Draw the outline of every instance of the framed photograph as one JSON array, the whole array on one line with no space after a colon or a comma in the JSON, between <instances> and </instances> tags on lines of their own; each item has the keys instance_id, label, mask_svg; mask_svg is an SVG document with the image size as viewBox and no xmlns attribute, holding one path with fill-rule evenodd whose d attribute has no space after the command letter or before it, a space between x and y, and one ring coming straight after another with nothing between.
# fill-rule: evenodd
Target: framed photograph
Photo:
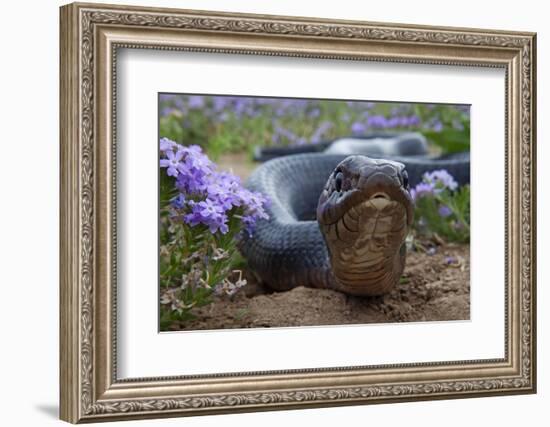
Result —
<instances>
[{"instance_id":1,"label":"framed photograph","mask_svg":"<svg viewBox=\"0 0 550 427\"><path fill-rule=\"evenodd\" d=\"M421 26L89 4L70 4L61 8L61 45L60 124L61 146L60 326L61 419L74 423L83 422L530 393L536 392L536 172L535 128L536 38L533 33Z\"/></svg>"}]
</instances>

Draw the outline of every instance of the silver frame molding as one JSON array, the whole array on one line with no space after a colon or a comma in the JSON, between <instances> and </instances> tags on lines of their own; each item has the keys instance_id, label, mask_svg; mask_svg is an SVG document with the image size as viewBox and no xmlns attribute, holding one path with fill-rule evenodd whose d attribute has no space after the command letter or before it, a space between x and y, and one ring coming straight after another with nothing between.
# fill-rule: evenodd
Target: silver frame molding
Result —
<instances>
[{"instance_id":1,"label":"silver frame molding","mask_svg":"<svg viewBox=\"0 0 550 427\"><path fill-rule=\"evenodd\" d=\"M61 7L60 68L61 203L60 208L60 349L61 418L72 423L137 418L145 418L453 398L536 392L536 184L535 105L536 35L532 33L314 19L76 3ZM506 71L506 88L502 91L506 101L506 162L505 279L505 355L504 359L241 373L164 378L117 379L116 354L116 61L118 48L177 50L237 54L291 56L308 58L499 67Z\"/></svg>"}]
</instances>

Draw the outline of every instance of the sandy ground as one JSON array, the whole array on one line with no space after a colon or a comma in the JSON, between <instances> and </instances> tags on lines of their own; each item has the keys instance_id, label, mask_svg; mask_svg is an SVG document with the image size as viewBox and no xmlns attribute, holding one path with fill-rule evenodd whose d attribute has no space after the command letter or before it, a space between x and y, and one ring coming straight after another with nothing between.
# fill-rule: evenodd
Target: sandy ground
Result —
<instances>
[{"instance_id":1,"label":"sandy ground","mask_svg":"<svg viewBox=\"0 0 550 427\"><path fill-rule=\"evenodd\" d=\"M194 330L267 327L356 324L423 321L465 320L470 318L470 290L469 245L446 244L438 247L433 255L422 252L409 252L405 271L400 284L390 293L384 296L367 298L348 296L337 291L299 287L286 292L273 292L258 284L249 276L249 285L232 297L218 297L212 304L196 311L197 319L183 324L176 322L170 326L169 330Z\"/></svg>"}]
</instances>

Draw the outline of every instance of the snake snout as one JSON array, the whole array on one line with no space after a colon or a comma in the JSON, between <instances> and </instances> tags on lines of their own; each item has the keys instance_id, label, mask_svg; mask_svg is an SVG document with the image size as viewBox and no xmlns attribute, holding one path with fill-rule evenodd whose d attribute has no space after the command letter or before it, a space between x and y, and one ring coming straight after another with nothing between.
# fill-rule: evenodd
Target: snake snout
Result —
<instances>
[{"instance_id":1,"label":"snake snout","mask_svg":"<svg viewBox=\"0 0 550 427\"><path fill-rule=\"evenodd\" d=\"M337 221L353 207L368 201L370 206L380 210L386 207L389 202L398 202L407 207L407 214L413 213L408 189L408 180L404 165L401 163L389 160L373 159L363 156L350 156L340 163L329 177L324 189L319 199L317 210L317 218L320 224L331 224ZM412 214L407 217L412 218Z\"/></svg>"},{"instance_id":2,"label":"snake snout","mask_svg":"<svg viewBox=\"0 0 550 427\"><path fill-rule=\"evenodd\" d=\"M392 175L385 170L378 170L369 175L361 177L356 188L362 193L364 199L372 199L379 198L377 199L395 200L400 198L400 194L403 190L401 182L396 171Z\"/></svg>"},{"instance_id":3,"label":"snake snout","mask_svg":"<svg viewBox=\"0 0 550 427\"><path fill-rule=\"evenodd\" d=\"M391 199L388 195L388 194L381 192L379 192L372 195L369 200L370 205L375 207L378 211L381 211L387 206L391 203Z\"/></svg>"}]
</instances>

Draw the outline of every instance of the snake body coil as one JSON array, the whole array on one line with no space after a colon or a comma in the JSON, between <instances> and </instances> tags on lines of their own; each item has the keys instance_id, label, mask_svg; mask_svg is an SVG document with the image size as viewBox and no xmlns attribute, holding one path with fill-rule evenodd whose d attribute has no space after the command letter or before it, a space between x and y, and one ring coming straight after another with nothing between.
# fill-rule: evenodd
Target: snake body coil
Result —
<instances>
[{"instance_id":1,"label":"snake body coil","mask_svg":"<svg viewBox=\"0 0 550 427\"><path fill-rule=\"evenodd\" d=\"M413 205L408 188L417 184L425 172L444 168L461 184L469 183L469 154L447 159L435 159L406 157L377 160L368 157L309 153L276 158L258 167L246 183L250 189L264 193L271 200L268 208L269 220L260 220L252 237L244 237L239 246L250 267L264 283L276 290L284 291L299 286L334 289L353 295L378 295L388 292L400 278L405 264L405 250L404 241L413 219Z\"/></svg>"}]
</instances>

